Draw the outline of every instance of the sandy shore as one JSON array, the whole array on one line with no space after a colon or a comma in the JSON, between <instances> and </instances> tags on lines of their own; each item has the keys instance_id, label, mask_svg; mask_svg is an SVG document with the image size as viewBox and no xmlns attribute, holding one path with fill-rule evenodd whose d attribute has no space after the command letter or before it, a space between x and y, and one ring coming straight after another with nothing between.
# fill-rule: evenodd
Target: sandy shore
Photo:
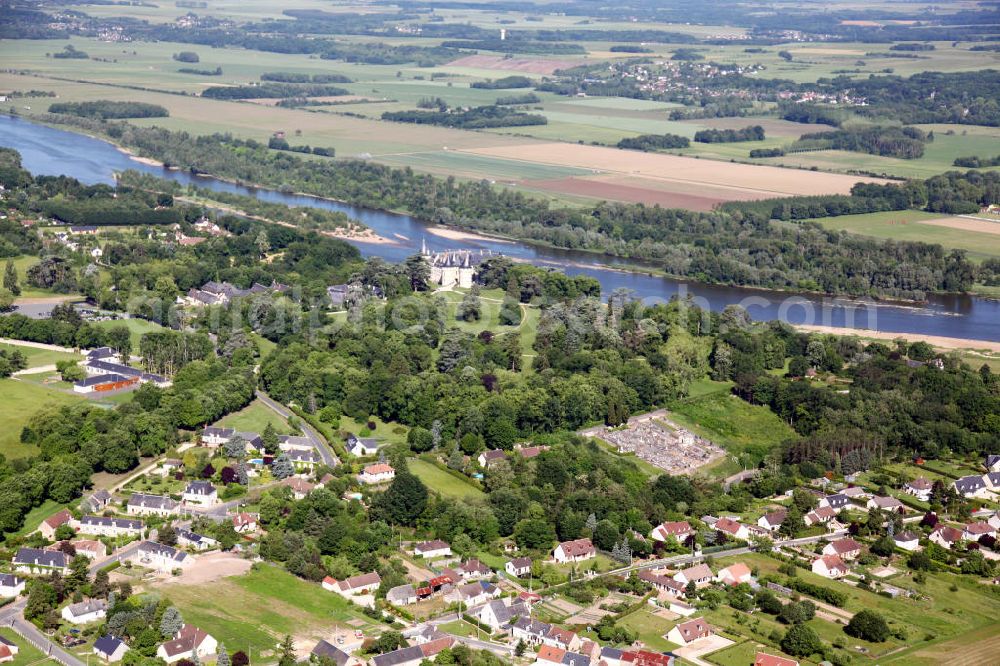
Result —
<instances>
[{"instance_id":1,"label":"sandy shore","mask_svg":"<svg viewBox=\"0 0 1000 666\"><path fill-rule=\"evenodd\" d=\"M369 228L365 227L352 227L348 228L340 228L330 231L325 230L319 232L324 235L341 239L373 244L394 245L399 245L397 241L379 235ZM273 221L269 221L273 223L284 224Z\"/></svg>"},{"instance_id":2,"label":"sandy shore","mask_svg":"<svg viewBox=\"0 0 1000 666\"><path fill-rule=\"evenodd\" d=\"M862 329L815 325L796 325L797 329L805 331L843 335L852 335L864 338L889 341L901 338L911 342L924 341L936 348L944 350L955 350L962 349L993 352L1000 353L1000 342L954 338L941 336L911 333L900 333Z\"/></svg>"},{"instance_id":3,"label":"sandy shore","mask_svg":"<svg viewBox=\"0 0 1000 666\"><path fill-rule=\"evenodd\" d=\"M436 236L452 240L488 240L492 242L496 242L511 243L512 241L504 239L468 232L453 228L438 226L431 226L426 229L427 232Z\"/></svg>"}]
</instances>

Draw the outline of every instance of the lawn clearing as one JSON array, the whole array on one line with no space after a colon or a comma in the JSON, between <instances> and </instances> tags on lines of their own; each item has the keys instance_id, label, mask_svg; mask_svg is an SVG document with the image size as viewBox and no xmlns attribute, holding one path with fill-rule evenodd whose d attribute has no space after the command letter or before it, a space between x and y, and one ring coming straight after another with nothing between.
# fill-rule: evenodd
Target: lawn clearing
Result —
<instances>
[{"instance_id":1,"label":"lawn clearing","mask_svg":"<svg viewBox=\"0 0 1000 666\"><path fill-rule=\"evenodd\" d=\"M381 627L340 596L322 589L321 585L302 580L275 566L262 564L241 576L221 579L213 583L211 593L207 593L204 586L170 585L163 593L180 609L186 621L199 626L213 635L231 651L248 650L252 661L269 656L284 635L289 634L298 640L313 641L332 635L336 624L369 630L376 627Z\"/></svg>"},{"instance_id":2,"label":"lawn clearing","mask_svg":"<svg viewBox=\"0 0 1000 666\"><path fill-rule=\"evenodd\" d=\"M16 350L21 352L26 359L29 368L44 366L49 365L53 365L59 361L69 360L82 362L84 359L82 355L19 345L0 343L0 349L8 352Z\"/></svg>"},{"instance_id":3,"label":"lawn clearing","mask_svg":"<svg viewBox=\"0 0 1000 666\"><path fill-rule=\"evenodd\" d=\"M18 654L14 657L12 661L6 662L9 666L25 666L41 664L57 664L55 660L48 658L40 651L29 642L7 627L0 630L0 636L12 642L17 645L19 649Z\"/></svg>"},{"instance_id":4,"label":"lawn clearing","mask_svg":"<svg viewBox=\"0 0 1000 666\"><path fill-rule=\"evenodd\" d=\"M472 499L481 499L485 497L484 493L470 483L462 480L442 470L431 463L415 458L408 458L407 462L409 470L421 480L431 491L439 493L444 496L463 500Z\"/></svg>"},{"instance_id":5,"label":"lawn clearing","mask_svg":"<svg viewBox=\"0 0 1000 666\"><path fill-rule=\"evenodd\" d=\"M141 336L145 333L163 330L161 325L147 320L131 318L129 319L108 320L93 322L94 326L105 329L124 325L130 331L133 348L133 354L138 354Z\"/></svg>"},{"instance_id":6,"label":"lawn clearing","mask_svg":"<svg viewBox=\"0 0 1000 666\"><path fill-rule=\"evenodd\" d=\"M663 636L675 625L677 621L672 621L656 615L645 607L626 616L618 621L619 624L636 632L640 640L649 648L659 651L666 651L678 647Z\"/></svg>"},{"instance_id":7,"label":"lawn clearing","mask_svg":"<svg viewBox=\"0 0 1000 666\"><path fill-rule=\"evenodd\" d=\"M57 406L75 403L84 399L76 395L48 389L36 383L9 378L0 380L0 421L4 426L0 434L0 453L11 459L38 454L37 447L20 443L21 429L37 411L52 406Z\"/></svg>"},{"instance_id":8,"label":"lawn clearing","mask_svg":"<svg viewBox=\"0 0 1000 666\"><path fill-rule=\"evenodd\" d=\"M795 436L794 431L783 421L766 407L752 405L726 392L716 392L682 400L670 405L670 417L681 425L725 448L730 453L736 455L747 453L755 460L759 460L778 444Z\"/></svg>"},{"instance_id":9,"label":"lawn clearing","mask_svg":"<svg viewBox=\"0 0 1000 666\"><path fill-rule=\"evenodd\" d=\"M278 434L288 434L292 432L285 420L259 400L255 400L242 410L228 415L219 421L218 426L234 428L239 431L261 433L270 423Z\"/></svg>"}]
</instances>

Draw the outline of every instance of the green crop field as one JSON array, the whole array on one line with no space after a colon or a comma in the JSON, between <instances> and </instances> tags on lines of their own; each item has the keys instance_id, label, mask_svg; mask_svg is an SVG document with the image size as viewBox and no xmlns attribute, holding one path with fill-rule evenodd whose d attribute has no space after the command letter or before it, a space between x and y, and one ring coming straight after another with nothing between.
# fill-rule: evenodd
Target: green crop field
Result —
<instances>
[{"instance_id":1,"label":"green crop field","mask_svg":"<svg viewBox=\"0 0 1000 666\"><path fill-rule=\"evenodd\" d=\"M890 211L867 214L820 218L813 220L828 228L847 231L863 235L901 241L915 241L939 244L948 249L954 248L968 251L972 258L980 258L1000 256L1000 234L986 233L926 224L921 222L948 217L939 213L908 210L906 211Z\"/></svg>"},{"instance_id":2,"label":"green crop field","mask_svg":"<svg viewBox=\"0 0 1000 666\"><path fill-rule=\"evenodd\" d=\"M313 641L329 636L335 624L368 630L378 625L361 613L359 608L338 595L325 590L318 584L302 580L273 565L261 564L246 574L214 581L211 585L212 594L206 594L205 585L173 585L163 588L163 594L177 606L185 619L210 633L232 653L238 650L248 651L252 663L272 654L278 642L288 633L298 640Z\"/></svg>"},{"instance_id":3,"label":"green crop field","mask_svg":"<svg viewBox=\"0 0 1000 666\"><path fill-rule=\"evenodd\" d=\"M406 463L410 471L419 478L427 486L430 491L439 493L444 496L463 500L484 498L485 494L473 485L442 470L430 463L416 458L409 458Z\"/></svg>"}]
</instances>

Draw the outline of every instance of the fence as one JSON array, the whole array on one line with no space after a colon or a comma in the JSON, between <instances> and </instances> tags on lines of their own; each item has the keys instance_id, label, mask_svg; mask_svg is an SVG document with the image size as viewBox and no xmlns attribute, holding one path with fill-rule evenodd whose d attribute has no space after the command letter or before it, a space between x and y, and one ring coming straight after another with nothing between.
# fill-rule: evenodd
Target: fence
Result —
<instances>
[{"instance_id":1,"label":"fence","mask_svg":"<svg viewBox=\"0 0 1000 666\"><path fill-rule=\"evenodd\" d=\"M10 623L9 628L49 658L54 660L66 666L84 666L84 662L70 655L57 646L47 641L43 642L37 641L29 633L16 619L12 619Z\"/></svg>"}]
</instances>

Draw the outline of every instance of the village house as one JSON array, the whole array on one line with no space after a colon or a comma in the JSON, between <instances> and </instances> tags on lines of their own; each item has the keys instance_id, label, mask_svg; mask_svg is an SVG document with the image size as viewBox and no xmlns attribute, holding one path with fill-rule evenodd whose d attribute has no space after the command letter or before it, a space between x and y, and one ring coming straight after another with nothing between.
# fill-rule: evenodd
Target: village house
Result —
<instances>
[{"instance_id":1,"label":"village house","mask_svg":"<svg viewBox=\"0 0 1000 666\"><path fill-rule=\"evenodd\" d=\"M966 524L963 531L963 538L968 541L972 541L977 542L983 535L996 536L996 531L988 522L982 521Z\"/></svg>"},{"instance_id":2,"label":"village house","mask_svg":"<svg viewBox=\"0 0 1000 666\"><path fill-rule=\"evenodd\" d=\"M528 575L531 573L532 561L530 557L518 557L507 561L505 565L505 571L511 576L520 578Z\"/></svg>"},{"instance_id":3,"label":"village house","mask_svg":"<svg viewBox=\"0 0 1000 666\"><path fill-rule=\"evenodd\" d=\"M953 482L953 486L957 493L962 496L968 498L985 498L989 495L989 491L983 477L979 475L969 475L957 479Z\"/></svg>"},{"instance_id":4,"label":"village house","mask_svg":"<svg viewBox=\"0 0 1000 666\"><path fill-rule=\"evenodd\" d=\"M561 543L554 549L553 556L554 561L558 563L577 562L591 559L596 557L596 550L590 539L585 538Z\"/></svg>"},{"instance_id":5,"label":"village house","mask_svg":"<svg viewBox=\"0 0 1000 666\"><path fill-rule=\"evenodd\" d=\"M758 652L755 658L754 666L799 666L799 662L793 659L784 657L767 654L768 653Z\"/></svg>"},{"instance_id":6,"label":"village house","mask_svg":"<svg viewBox=\"0 0 1000 666\"><path fill-rule=\"evenodd\" d=\"M619 662L621 666L673 666L675 662L675 657L668 653L651 652L646 650L627 650L622 653Z\"/></svg>"},{"instance_id":7,"label":"village house","mask_svg":"<svg viewBox=\"0 0 1000 666\"><path fill-rule=\"evenodd\" d=\"M339 581L329 576L322 581L322 587L327 590L335 592L348 598L352 596L368 594L373 594L379 587L381 583L380 575L376 572L369 572L371 573L362 574L351 577Z\"/></svg>"},{"instance_id":8,"label":"village house","mask_svg":"<svg viewBox=\"0 0 1000 666\"><path fill-rule=\"evenodd\" d=\"M700 639L714 635L714 628L702 618L696 618L678 624L669 631L666 636L669 641L682 646L686 646Z\"/></svg>"},{"instance_id":9,"label":"village house","mask_svg":"<svg viewBox=\"0 0 1000 666\"><path fill-rule=\"evenodd\" d=\"M149 541L143 541L129 559L136 565L155 569L162 572L168 572L187 566L193 560L183 551L167 545Z\"/></svg>"},{"instance_id":10,"label":"village house","mask_svg":"<svg viewBox=\"0 0 1000 666\"><path fill-rule=\"evenodd\" d=\"M750 535L748 528L740 522L724 517L718 520L713 527L718 531L738 540L747 540Z\"/></svg>"},{"instance_id":11,"label":"village house","mask_svg":"<svg viewBox=\"0 0 1000 666\"><path fill-rule=\"evenodd\" d=\"M176 459L165 459L160 464L152 473L156 474L164 478L181 472L183 468L183 461Z\"/></svg>"},{"instance_id":12,"label":"village house","mask_svg":"<svg viewBox=\"0 0 1000 666\"><path fill-rule=\"evenodd\" d=\"M70 542L75 550L76 554L86 557L92 560L105 556L107 554L105 544L96 540L78 540Z\"/></svg>"},{"instance_id":13,"label":"village house","mask_svg":"<svg viewBox=\"0 0 1000 666\"><path fill-rule=\"evenodd\" d=\"M478 559L473 559L469 560L458 567L456 572L465 580L476 580L489 577L493 575L494 571L484 564Z\"/></svg>"},{"instance_id":14,"label":"village house","mask_svg":"<svg viewBox=\"0 0 1000 666\"><path fill-rule=\"evenodd\" d=\"M840 490L839 494L846 496L852 500L869 498L871 494L863 488L859 486L850 486Z\"/></svg>"},{"instance_id":15,"label":"village house","mask_svg":"<svg viewBox=\"0 0 1000 666\"><path fill-rule=\"evenodd\" d=\"M176 528L177 544L182 547L189 548L196 551L204 551L218 546L220 542L210 537L199 534L187 529L181 528Z\"/></svg>"},{"instance_id":16,"label":"village house","mask_svg":"<svg viewBox=\"0 0 1000 666\"><path fill-rule=\"evenodd\" d=\"M546 645L542 645L536 655L534 664L541 666L561 666L563 659L567 653L566 650Z\"/></svg>"},{"instance_id":17,"label":"village house","mask_svg":"<svg viewBox=\"0 0 1000 666\"><path fill-rule=\"evenodd\" d=\"M314 449L305 450L294 448L284 451L284 455L288 458L297 472L302 473L309 472L315 468L319 461L318 455Z\"/></svg>"},{"instance_id":18,"label":"village house","mask_svg":"<svg viewBox=\"0 0 1000 666\"><path fill-rule=\"evenodd\" d=\"M162 376L145 372L124 364L96 360L98 361L87 361L82 367L88 376L114 375L122 379L115 380L123 383L124 380L137 380L144 383L151 383L161 388L167 388L173 384L170 380Z\"/></svg>"},{"instance_id":19,"label":"village house","mask_svg":"<svg viewBox=\"0 0 1000 666\"><path fill-rule=\"evenodd\" d=\"M787 510L783 509L767 513L756 522L758 526L771 532L776 532L784 521L787 516Z\"/></svg>"},{"instance_id":20,"label":"village house","mask_svg":"<svg viewBox=\"0 0 1000 666\"><path fill-rule=\"evenodd\" d=\"M418 645L403 648L373 657L371 661L374 666L419 666L422 662L431 660L443 650L451 648L456 641L450 637L446 637Z\"/></svg>"},{"instance_id":21,"label":"village house","mask_svg":"<svg viewBox=\"0 0 1000 666\"><path fill-rule=\"evenodd\" d=\"M450 545L441 540L437 539L417 544L414 548L414 555L426 559L431 559L441 557L452 556Z\"/></svg>"},{"instance_id":22,"label":"village house","mask_svg":"<svg viewBox=\"0 0 1000 666\"><path fill-rule=\"evenodd\" d=\"M893 539L895 546L908 551L913 552L920 549L919 540L920 538L918 534L912 531L907 530L894 535Z\"/></svg>"},{"instance_id":23,"label":"village house","mask_svg":"<svg viewBox=\"0 0 1000 666\"><path fill-rule=\"evenodd\" d=\"M295 451L314 451L314 447L312 442L308 437L299 435L278 435L279 449L286 452Z\"/></svg>"},{"instance_id":24,"label":"village house","mask_svg":"<svg viewBox=\"0 0 1000 666\"><path fill-rule=\"evenodd\" d=\"M57 572L66 575L69 571L70 558L64 553L60 551L51 551L33 548L21 547L17 552L12 561L14 570L21 573L45 575Z\"/></svg>"},{"instance_id":25,"label":"village house","mask_svg":"<svg viewBox=\"0 0 1000 666\"><path fill-rule=\"evenodd\" d=\"M191 660L195 656L200 661L209 656L216 654L218 643L216 639L206 632L190 624L184 624L173 639L162 644L157 650L156 655L169 664L185 659Z\"/></svg>"},{"instance_id":26,"label":"village house","mask_svg":"<svg viewBox=\"0 0 1000 666\"><path fill-rule=\"evenodd\" d=\"M182 494L182 498L185 503L203 506L212 506L218 502L218 497L217 490L211 482L202 480L196 480L190 482Z\"/></svg>"},{"instance_id":27,"label":"village house","mask_svg":"<svg viewBox=\"0 0 1000 666\"><path fill-rule=\"evenodd\" d=\"M292 497L296 500L303 500L315 487L313 484L298 477L290 477L281 481L282 485L288 486L292 491Z\"/></svg>"},{"instance_id":28,"label":"village house","mask_svg":"<svg viewBox=\"0 0 1000 666\"><path fill-rule=\"evenodd\" d=\"M347 439L347 449L353 456L360 457L373 456L377 454L378 450L378 440L371 438L359 438L352 435Z\"/></svg>"},{"instance_id":29,"label":"village house","mask_svg":"<svg viewBox=\"0 0 1000 666\"><path fill-rule=\"evenodd\" d=\"M520 616L508 624L507 628L513 642L521 641L530 646L537 646L542 644L546 639L551 626L546 623L535 620L527 616Z\"/></svg>"},{"instance_id":30,"label":"village house","mask_svg":"<svg viewBox=\"0 0 1000 666\"><path fill-rule=\"evenodd\" d=\"M861 545L849 536L832 542L826 545L821 552L825 555L834 555L838 556L845 561L850 561L856 559L861 553Z\"/></svg>"},{"instance_id":31,"label":"village house","mask_svg":"<svg viewBox=\"0 0 1000 666\"><path fill-rule=\"evenodd\" d=\"M992 454L986 456L984 460L984 466L988 472L1000 472L1000 455Z\"/></svg>"},{"instance_id":32,"label":"village house","mask_svg":"<svg viewBox=\"0 0 1000 666\"><path fill-rule=\"evenodd\" d=\"M63 525L70 525L73 519L72 515L68 510L63 509L42 521L38 530L44 538L51 541L55 539L55 533L57 529Z\"/></svg>"},{"instance_id":33,"label":"village house","mask_svg":"<svg viewBox=\"0 0 1000 666\"><path fill-rule=\"evenodd\" d=\"M454 603L460 603L467 607L476 606L487 602L499 596L500 592L499 588L489 583L482 581L479 581L455 587L444 595L445 602Z\"/></svg>"},{"instance_id":34,"label":"village house","mask_svg":"<svg viewBox=\"0 0 1000 666\"><path fill-rule=\"evenodd\" d=\"M804 516L804 523L808 526L812 526L818 524L825 524L829 529L834 522L835 524L836 511L830 507L829 506L819 507Z\"/></svg>"},{"instance_id":35,"label":"village house","mask_svg":"<svg viewBox=\"0 0 1000 666\"><path fill-rule=\"evenodd\" d=\"M707 564L701 563L682 570L673 575L673 579L685 586L693 582L698 589L708 586L712 582L714 575Z\"/></svg>"},{"instance_id":36,"label":"village house","mask_svg":"<svg viewBox=\"0 0 1000 666\"><path fill-rule=\"evenodd\" d=\"M719 571L716 577L716 581L729 585L737 585L743 583L749 583L753 581L751 569L744 563L740 562L731 565Z\"/></svg>"},{"instance_id":37,"label":"village house","mask_svg":"<svg viewBox=\"0 0 1000 666\"><path fill-rule=\"evenodd\" d=\"M1000 511L996 511L986 521L1000 533Z\"/></svg>"},{"instance_id":38,"label":"village house","mask_svg":"<svg viewBox=\"0 0 1000 666\"><path fill-rule=\"evenodd\" d=\"M116 662L121 660L129 649L125 642L109 634L100 637L95 641L92 651L97 657L107 662Z\"/></svg>"},{"instance_id":39,"label":"village house","mask_svg":"<svg viewBox=\"0 0 1000 666\"><path fill-rule=\"evenodd\" d=\"M102 619L106 616L107 602L98 598L68 605L62 609L61 615L63 619L72 624L87 624Z\"/></svg>"},{"instance_id":40,"label":"village house","mask_svg":"<svg viewBox=\"0 0 1000 666\"><path fill-rule=\"evenodd\" d=\"M921 477L907 482L903 486L903 491L915 497L920 500L925 502L929 501L933 486L932 482L925 478Z\"/></svg>"},{"instance_id":41,"label":"village house","mask_svg":"<svg viewBox=\"0 0 1000 666\"><path fill-rule=\"evenodd\" d=\"M404 584L390 589L386 594L385 598L388 603L402 606L417 603L418 599L415 588L410 584Z\"/></svg>"},{"instance_id":42,"label":"village house","mask_svg":"<svg viewBox=\"0 0 1000 666\"><path fill-rule=\"evenodd\" d=\"M834 579L839 578L847 574L849 570L847 566L839 556L835 555L824 555L812 562L812 572L816 574L827 578Z\"/></svg>"},{"instance_id":43,"label":"village house","mask_svg":"<svg viewBox=\"0 0 1000 666\"><path fill-rule=\"evenodd\" d=\"M78 523L78 531L83 534L112 537L129 536L140 536L145 526L138 520L89 515L82 517Z\"/></svg>"},{"instance_id":44,"label":"village house","mask_svg":"<svg viewBox=\"0 0 1000 666\"><path fill-rule=\"evenodd\" d=\"M254 514L243 512L232 515L232 523L235 531L242 534L256 532L258 527L258 517Z\"/></svg>"},{"instance_id":45,"label":"village house","mask_svg":"<svg viewBox=\"0 0 1000 666\"><path fill-rule=\"evenodd\" d=\"M851 506L850 498L848 496L841 494L835 494L831 495L828 495L819 500L818 506L819 508L828 507L832 509L837 513Z\"/></svg>"},{"instance_id":46,"label":"village house","mask_svg":"<svg viewBox=\"0 0 1000 666\"><path fill-rule=\"evenodd\" d=\"M523 459L531 459L536 457L549 448L549 447L541 445L536 446L529 446L525 447L516 445L515 450Z\"/></svg>"},{"instance_id":47,"label":"village house","mask_svg":"<svg viewBox=\"0 0 1000 666\"><path fill-rule=\"evenodd\" d=\"M383 463L376 463L364 467L362 473L358 475L358 481L365 484L372 485L390 482L395 478L395 469L390 465Z\"/></svg>"},{"instance_id":48,"label":"village house","mask_svg":"<svg viewBox=\"0 0 1000 666\"><path fill-rule=\"evenodd\" d=\"M200 439L202 445L211 448L215 448L223 445L229 442L235 434L235 429L222 427L210 426L206 426L202 431Z\"/></svg>"},{"instance_id":49,"label":"village house","mask_svg":"<svg viewBox=\"0 0 1000 666\"><path fill-rule=\"evenodd\" d=\"M929 537L931 541L949 550L963 540L963 532L950 526L939 524L934 528Z\"/></svg>"},{"instance_id":50,"label":"village house","mask_svg":"<svg viewBox=\"0 0 1000 666\"><path fill-rule=\"evenodd\" d=\"M883 511L900 512L905 508L901 501L893 497L887 497L875 496L867 501L866 508L870 509L874 508Z\"/></svg>"},{"instance_id":51,"label":"village house","mask_svg":"<svg viewBox=\"0 0 1000 666\"><path fill-rule=\"evenodd\" d=\"M499 630L517 618L530 616L530 609L526 603L520 600L498 599L485 604L480 610L478 616L479 621L495 631Z\"/></svg>"},{"instance_id":52,"label":"village house","mask_svg":"<svg viewBox=\"0 0 1000 666\"><path fill-rule=\"evenodd\" d=\"M170 497L138 493L133 493L127 504L127 513L130 515L155 515L163 517L172 516L178 513L180 502L174 500Z\"/></svg>"},{"instance_id":53,"label":"village house","mask_svg":"<svg viewBox=\"0 0 1000 666\"><path fill-rule=\"evenodd\" d=\"M480 453L477 459L479 465L483 468L488 468L493 463L505 459L506 456L504 450L487 450Z\"/></svg>"},{"instance_id":54,"label":"village house","mask_svg":"<svg viewBox=\"0 0 1000 666\"><path fill-rule=\"evenodd\" d=\"M0 635L0 663L12 662L19 653L19 647L12 641Z\"/></svg>"},{"instance_id":55,"label":"village house","mask_svg":"<svg viewBox=\"0 0 1000 666\"><path fill-rule=\"evenodd\" d=\"M91 494L82 502L81 507L86 511L97 512L102 511L107 508L112 498L112 494L106 490L102 489L96 491Z\"/></svg>"},{"instance_id":56,"label":"village house","mask_svg":"<svg viewBox=\"0 0 1000 666\"><path fill-rule=\"evenodd\" d=\"M1000 472L990 472L982 476L982 478L986 486L990 490L996 491L1000 490Z\"/></svg>"},{"instance_id":57,"label":"village house","mask_svg":"<svg viewBox=\"0 0 1000 666\"><path fill-rule=\"evenodd\" d=\"M0 573L0 598L9 598L16 597L25 591L25 579L20 578L12 574L4 573Z\"/></svg>"},{"instance_id":58,"label":"village house","mask_svg":"<svg viewBox=\"0 0 1000 666\"><path fill-rule=\"evenodd\" d=\"M670 599L681 598L686 597L686 593L685 584L683 584L664 573L658 573L651 570L644 569L639 571L637 575L639 579L650 584L655 589L661 593L660 599L664 599L663 595Z\"/></svg>"},{"instance_id":59,"label":"village house","mask_svg":"<svg viewBox=\"0 0 1000 666\"><path fill-rule=\"evenodd\" d=\"M653 529L650 536L654 541L661 542L665 542L671 537L675 538L679 544L683 544L689 536L693 536L696 532L687 521L678 521L674 522L666 522L662 523Z\"/></svg>"},{"instance_id":60,"label":"village house","mask_svg":"<svg viewBox=\"0 0 1000 666\"><path fill-rule=\"evenodd\" d=\"M311 655L319 658L323 658L331 660L338 666L360 666L363 662L325 640L320 640L312 650Z\"/></svg>"}]
</instances>

